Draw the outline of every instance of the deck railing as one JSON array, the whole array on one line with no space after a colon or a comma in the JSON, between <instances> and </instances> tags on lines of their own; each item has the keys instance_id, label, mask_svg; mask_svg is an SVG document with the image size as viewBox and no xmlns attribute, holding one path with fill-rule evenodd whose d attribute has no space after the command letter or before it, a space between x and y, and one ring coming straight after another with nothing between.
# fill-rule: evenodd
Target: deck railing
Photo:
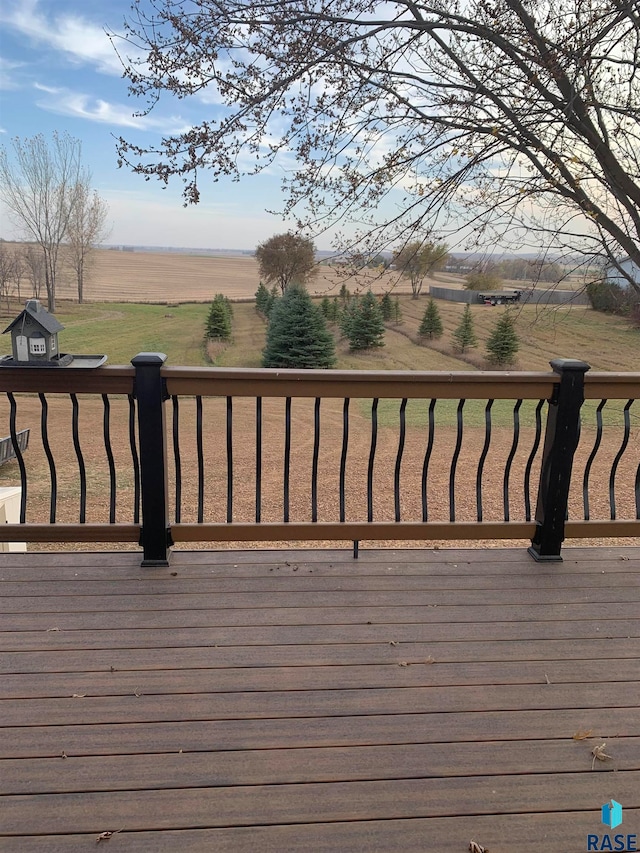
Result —
<instances>
[{"instance_id":1,"label":"deck railing","mask_svg":"<svg viewBox=\"0 0 640 853\"><path fill-rule=\"evenodd\" d=\"M415 541L529 539L535 559L558 560L563 539L640 536L640 469L634 403L640 395L640 374L591 374L585 362L563 359L551 361L553 372L470 372L446 373L232 369L169 367L163 354L141 353L132 360L132 367L106 367L92 370L21 368L0 370L0 391L7 392L9 422L22 488L21 523L0 528L0 541L99 542L140 542L146 565L166 563L171 545L182 542L279 541L352 541L369 540ZM17 446L18 394L26 395L32 417L35 394L40 404L40 439L46 463L30 478L26 455ZM49 400L65 398L71 407L71 445L56 456L49 440ZM77 500L78 522L58 521L60 471L77 468L73 502ZM49 521L33 520L27 510L33 477L48 478ZM102 474L93 472L96 441L104 457ZM83 409L89 421L89 439L80 435ZM85 461L82 443L91 445L90 466ZM88 501L92 512L106 520L89 523ZM102 439L97 442L95 426L100 415ZM99 494L88 500L94 482Z\"/></svg>"}]
</instances>

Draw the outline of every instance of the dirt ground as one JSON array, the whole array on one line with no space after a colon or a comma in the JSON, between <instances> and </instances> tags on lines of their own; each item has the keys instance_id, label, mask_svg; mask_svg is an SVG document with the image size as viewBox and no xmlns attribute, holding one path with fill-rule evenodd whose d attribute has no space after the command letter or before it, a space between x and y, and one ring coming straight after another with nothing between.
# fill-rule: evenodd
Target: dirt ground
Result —
<instances>
[{"instance_id":1,"label":"dirt ground","mask_svg":"<svg viewBox=\"0 0 640 853\"><path fill-rule=\"evenodd\" d=\"M85 398L80 401L80 441L88 478L87 522L108 522L109 474L102 430L103 406L100 398ZM58 522L78 522L80 491L78 467L71 434L71 406L69 398L49 396L49 439L58 471ZM233 399L233 442L234 520L252 522L255 516L255 400ZM225 400L221 398L204 399L205 522L225 522L226 516ZM292 410L292 445L290 499L290 521L311 521L311 480L313 445L313 400L294 400ZM262 520L282 521L284 452L284 400L265 400L263 413ZM339 521L339 466L342 437L342 401L322 400L318 488L318 516L321 521ZM18 402L18 429L30 427L32 437L25 457L28 473L28 522L49 521L50 477L39 429L41 410L38 398L24 395ZM367 520L366 479L371 437L370 417L366 405L352 399L346 477L347 520ZM112 400L110 430L117 471L117 522L133 521L133 479L128 434L128 403L123 397ZM180 400L179 430L182 471L181 521L197 521L196 405L193 397ZM456 437L453 427L436 425L436 437L428 479L429 520L449 520L449 478ZM374 472L374 521L394 521L394 475L398 446L398 427L381 427L378 434ZM421 476L427 437L425 427L409 427L407 432L401 470L401 511L403 520L421 521ZM485 434L481 427L466 427L456 475L455 512L457 520L476 520L476 474ZM512 429L495 428L483 480L483 520L504 520L503 471L513 438ZM612 461L622 442L622 429L609 427L595 461L590 480L591 518L609 518L608 481ZM533 429L522 428L509 482L510 520L524 520L524 470L533 440ZM622 458L616 479L617 518L635 518L634 483L638 435L633 434L630 449ZM581 432L569 517L582 519L582 470L594 443L594 430L587 426ZM175 516L171 403L167 405L171 519ZM19 485L19 468L14 461L0 468L0 485ZM531 473L531 504L534 512L540 450ZM400 542L396 546L447 546L452 542ZM464 545L483 548L489 543L474 541ZM0 415L9 416L3 399Z\"/></svg>"}]
</instances>

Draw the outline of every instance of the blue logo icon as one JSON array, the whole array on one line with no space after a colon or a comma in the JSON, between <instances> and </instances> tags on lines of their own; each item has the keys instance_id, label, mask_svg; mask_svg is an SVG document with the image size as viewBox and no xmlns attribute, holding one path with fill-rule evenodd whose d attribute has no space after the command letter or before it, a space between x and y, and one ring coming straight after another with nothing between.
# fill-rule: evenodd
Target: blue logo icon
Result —
<instances>
[{"instance_id":1,"label":"blue logo icon","mask_svg":"<svg viewBox=\"0 0 640 853\"><path fill-rule=\"evenodd\" d=\"M602 807L602 823L613 829L622 824L622 805L613 799L608 803L604 804Z\"/></svg>"}]
</instances>

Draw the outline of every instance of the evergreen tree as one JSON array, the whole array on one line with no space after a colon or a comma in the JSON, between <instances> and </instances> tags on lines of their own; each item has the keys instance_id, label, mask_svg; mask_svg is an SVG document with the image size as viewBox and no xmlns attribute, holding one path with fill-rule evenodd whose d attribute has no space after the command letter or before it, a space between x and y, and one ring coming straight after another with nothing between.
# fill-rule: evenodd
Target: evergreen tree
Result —
<instances>
[{"instance_id":1,"label":"evergreen tree","mask_svg":"<svg viewBox=\"0 0 640 853\"><path fill-rule=\"evenodd\" d=\"M382 298L380 303L380 307L384 321L388 321L391 320L393 312L393 305L391 297L389 292L385 292Z\"/></svg>"},{"instance_id":2,"label":"evergreen tree","mask_svg":"<svg viewBox=\"0 0 640 853\"><path fill-rule=\"evenodd\" d=\"M320 309L322 313L325 320L330 320L331 310L331 302L327 296L324 296L322 300L320 305Z\"/></svg>"},{"instance_id":3,"label":"evergreen tree","mask_svg":"<svg viewBox=\"0 0 640 853\"><path fill-rule=\"evenodd\" d=\"M392 315L395 323L398 325L402 322L402 312L400 304L400 300L398 296L396 296L393 302L393 310Z\"/></svg>"},{"instance_id":4,"label":"evergreen tree","mask_svg":"<svg viewBox=\"0 0 640 853\"><path fill-rule=\"evenodd\" d=\"M268 315L271 301L271 296L269 291L261 280L255 294L256 302L256 310L266 317Z\"/></svg>"},{"instance_id":5,"label":"evergreen tree","mask_svg":"<svg viewBox=\"0 0 640 853\"><path fill-rule=\"evenodd\" d=\"M384 334L385 328L382 313L377 300L371 291L368 291L355 307L348 322L346 334L349 340L351 350L360 350L384 346Z\"/></svg>"},{"instance_id":6,"label":"evergreen tree","mask_svg":"<svg viewBox=\"0 0 640 853\"><path fill-rule=\"evenodd\" d=\"M430 298L419 328L418 335L422 338L428 337L429 339L441 337L443 330L443 326L437 306L434 299Z\"/></svg>"},{"instance_id":7,"label":"evergreen tree","mask_svg":"<svg viewBox=\"0 0 640 853\"><path fill-rule=\"evenodd\" d=\"M330 311L329 320L334 323L339 323L341 318L340 306L338 302L338 298L334 297L331 303L331 307Z\"/></svg>"},{"instance_id":8,"label":"evergreen tree","mask_svg":"<svg viewBox=\"0 0 640 853\"><path fill-rule=\"evenodd\" d=\"M498 320L487 342L487 347L488 360L493 364L500 366L509 365L513 363L517 352L519 348L519 341L515 331L514 319L510 311L506 310Z\"/></svg>"},{"instance_id":9,"label":"evergreen tree","mask_svg":"<svg viewBox=\"0 0 640 853\"><path fill-rule=\"evenodd\" d=\"M455 347L462 353L468 348L477 346L477 339L475 335L470 305L466 304L461 321L453 334Z\"/></svg>"},{"instance_id":10,"label":"evergreen tree","mask_svg":"<svg viewBox=\"0 0 640 853\"><path fill-rule=\"evenodd\" d=\"M340 315L340 330L345 337L350 338L351 328L355 315L359 309L359 297L355 296L354 298L349 300L344 306Z\"/></svg>"},{"instance_id":11,"label":"evergreen tree","mask_svg":"<svg viewBox=\"0 0 640 853\"><path fill-rule=\"evenodd\" d=\"M314 305L308 293L301 286L289 286L281 298L276 300L271 311L262 363L264 367L279 368L330 368L335 362L335 343L332 335L328 332L324 318L318 306Z\"/></svg>"},{"instance_id":12,"label":"evergreen tree","mask_svg":"<svg viewBox=\"0 0 640 853\"><path fill-rule=\"evenodd\" d=\"M347 286L343 283L340 290L339 295L342 302L343 306L345 306L349 303L351 296L350 292Z\"/></svg>"},{"instance_id":13,"label":"evergreen tree","mask_svg":"<svg viewBox=\"0 0 640 853\"><path fill-rule=\"evenodd\" d=\"M228 301L219 293L211 304L205 327L205 338L217 338L223 340L229 340L231 336L231 319Z\"/></svg>"}]
</instances>

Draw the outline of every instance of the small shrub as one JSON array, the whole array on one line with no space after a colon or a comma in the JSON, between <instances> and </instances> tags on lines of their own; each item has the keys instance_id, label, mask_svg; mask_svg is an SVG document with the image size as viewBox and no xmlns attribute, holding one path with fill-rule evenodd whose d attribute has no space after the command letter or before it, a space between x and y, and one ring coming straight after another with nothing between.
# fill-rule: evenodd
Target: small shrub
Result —
<instances>
[{"instance_id":1,"label":"small shrub","mask_svg":"<svg viewBox=\"0 0 640 853\"><path fill-rule=\"evenodd\" d=\"M466 277L465 284L466 289L477 291L486 291L490 292L494 291L501 290L503 286L502 280L497 274L488 272L478 272L471 273Z\"/></svg>"}]
</instances>

